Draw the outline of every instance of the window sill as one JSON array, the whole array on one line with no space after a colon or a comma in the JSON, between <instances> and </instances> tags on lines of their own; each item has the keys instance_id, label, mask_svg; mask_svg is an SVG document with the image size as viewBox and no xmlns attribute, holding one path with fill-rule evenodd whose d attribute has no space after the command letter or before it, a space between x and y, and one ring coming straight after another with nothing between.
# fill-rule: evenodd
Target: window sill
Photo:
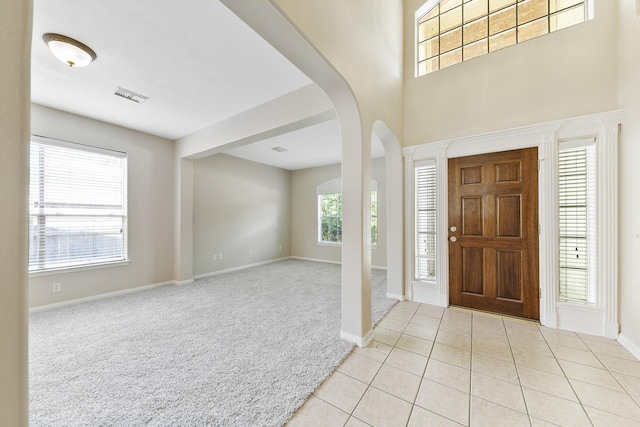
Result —
<instances>
[{"instance_id":1,"label":"window sill","mask_svg":"<svg viewBox=\"0 0 640 427\"><path fill-rule=\"evenodd\" d=\"M96 264L75 266L71 267L54 268L50 269L34 271L29 273L29 277L36 277L53 275L60 274L72 273L81 271L115 267L126 266L131 262L128 260L123 260L121 261L109 262Z\"/></svg>"},{"instance_id":2,"label":"window sill","mask_svg":"<svg viewBox=\"0 0 640 427\"><path fill-rule=\"evenodd\" d=\"M589 312L594 312L603 313L604 309L600 307L593 303L573 301L563 301L561 300L556 303L556 308L562 308L580 311Z\"/></svg>"},{"instance_id":3,"label":"window sill","mask_svg":"<svg viewBox=\"0 0 640 427\"><path fill-rule=\"evenodd\" d=\"M438 286L436 280L425 280L415 279L412 281L412 285L416 286L431 287L436 287Z\"/></svg>"},{"instance_id":4,"label":"window sill","mask_svg":"<svg viewBox=\"0 0 640 427\"><path fill-rule=\"evenodd\" d=\"M343 243L339 242L331 242L319 241L318 240L317 245L322 246L328 246L341 247Z\"/></svg>"}]
</instances>

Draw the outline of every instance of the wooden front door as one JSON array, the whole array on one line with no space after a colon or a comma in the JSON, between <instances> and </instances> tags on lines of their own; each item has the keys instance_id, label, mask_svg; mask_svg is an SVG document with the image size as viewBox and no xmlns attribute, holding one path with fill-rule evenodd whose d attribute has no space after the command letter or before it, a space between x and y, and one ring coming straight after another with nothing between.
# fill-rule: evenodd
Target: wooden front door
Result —
<instances>
[{"instance_id":1,"label":"wooden front door","mask_svg":"<svg viewBox=\"0 0 640 427\"><path fill-rule=\"evenodd\" d=\"M449 159L448 181L449 193L449 280L451 304L532 319L539 319L538 218L538 189L537 148L526 149Z\"/></svg>"}]
</instances>

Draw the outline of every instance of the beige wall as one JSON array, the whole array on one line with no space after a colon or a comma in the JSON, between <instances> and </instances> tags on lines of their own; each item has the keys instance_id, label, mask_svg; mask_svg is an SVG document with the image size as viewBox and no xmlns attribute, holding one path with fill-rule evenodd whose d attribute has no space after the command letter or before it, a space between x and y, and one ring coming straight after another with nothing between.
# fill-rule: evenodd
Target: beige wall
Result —
<instances>
[{"instance_id":1,"label":"beige wall","mask_svg":"<svg viewBox=\"0 0 640 427\"><path fill-rule=\"evenodd\" d=\"M400 140L402 135L402 0L327 0L311 1L289 0L276 0L274 1L295 24L300 30L340 73L354 92L363 122L363 133L367 139L370 135L372 126L375 120L382 120Z\"/></svg>"},{"instance_id":2,"label":"beige wall","mask_svg":"<svg viewBox=\"0 0 640 427\"><path fill-rule=\"evenodd\" d=\"M130 263L126 266L95 269L70 273L32 277L29 281L29 306L34 307L169 281L173 280L173 252L174 178L173 141L37 105L32 106L32 134L127 152L128 166L128 256ZM61 282L61 292L52 293L52 282Z\"/></svg>"},{"instance_id":3,"label":"beige wall","mask_svg":"<svg viewBox=\"0 0 640 427\"><path fill-rule=\"evenodd\" d=\"M28 425L27 328L27 212L28 158L30 85L31 1L3 0L0 15L0 50L2 57L0 66L0 165L0 274L0 425L5 426L19 427Z\"/></svg>"},{"instance_id":4,"label":"beige wall","mask_svg":"<svg viewBox=\"0 0 640 427\"><path fill-rule=\"evenodd\" d=\"M620 284L620 318L622 335L631 341L640 352L640 265L638 261L640 257L640 195L637 184L640 180L640 169L637 164L640 157L640 20L640 4L633 0L621 0L619 7L619 53L620 107L626 109L626 116L622 125L621 135L619 180L620 184Z\"/></svg>"},{"instance_id":5,"label":"beige wall","mask_svg":"<svg viewBox=\"0 0 640 427\"><path fill-rule=\"evenodd\" d=\"M616 30L616 0L595 0L595 19L572 27L482 56L418 78L414 78L414 13L426 0L404 0L405 7L404 48L404 109L405 113L404 146L409 146L464 136L475 135L560 119L618 109Z\"/></svg>"},{"instance_id":6,"label":"beige wall","mask_svg":"<svg viewBox=\"0 0 640 427\"><path fill-rule=\"evenodd\" d=\"M193 269L196 276L212 272L271 260L289 256L291 252L290 247L290 187L291 173L286 170L222 154L219 154L194 161L193 190ZM223 253L223 259L213 260L213 255Z\"/></svg>"},{"instance_id":7,"label":"beige wall","mask_svg":"<svg viewBox=\"0 0 640 427\"><path fill-rule=\"evenodd\" d=\"M291 255L304 258L316 259L335 262L341 262L342 247L338 246L318 244L318 224L317 220L318 210L316 190L318 186L333 179L341 177L341 164L292 171L291 194L292 201L291 216ZM377 267L386 267L387 246L386 225L386 175L385 158L372 160L372 179L377 181L378 197L378 248L372 249L371 258L371 265Z\"/></svg>"}]
</instances>

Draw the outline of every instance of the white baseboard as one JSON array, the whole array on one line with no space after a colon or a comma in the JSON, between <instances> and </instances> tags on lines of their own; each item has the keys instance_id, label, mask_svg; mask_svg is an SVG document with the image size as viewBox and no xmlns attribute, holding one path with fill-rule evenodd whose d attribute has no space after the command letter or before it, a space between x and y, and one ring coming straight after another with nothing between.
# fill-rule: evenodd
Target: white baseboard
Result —
<instances>
[{"instance_id":1,"label":"white baseboard","mask_svg":"<svg viewBox=\"0 0 640 427\"><path fill-rule=\"evenodd\" d=\"M605 321L604 324L604 337L606 338L613 339L617 339L619 334L620 328L619 323L617 322L609 322Z\"/></svg>"},{"instance_id":2,"label":"white baseboard","mask_svg":"<svg viewBox=\"0 0 640 427\"><path fill-rule=\"evenodd\" d=\"M320 259L304 257L294 256L289 257L292 259L304 260L305 261L319 262L333 264L340 265L343 264L339 261L335 261Z\"/></svg>"},{"instance_id":3,"label":"white baseboard","mask_svg":"<svg viewBox=\"0 0 640 427\"><path fill-rule=\"evenodd\" d=\"M405 299L406 298L402 295L389 293L386 293L386 297L392 299L394 299L400 301L404 301Z\"/></svg>"},{"instance_id":4,"label":"white baseboard","mask_svg":"<svg viewBox=\"0 0 640 427\"><path fill-rule=\"evenodd\" d=\"M622 334L619 334L617 339L619 343L623 346L637 358L640 359L640 345L637 344L628 339L627 337Z\"/></svg>"},{"instance_id":5,"label":"white baseboard","mask_svg":"<svg viewBox=\"0 0 640 427\"><path fill-rule=\"evenodd\" d=\"M170 286L174 284L174 281L168 281L155 284L147 285L128 289L100 294L92 296L74 299L51 304L33 307L29 309L29 313L35 313L82 303L95 301L113 297L125 295L144 291L166 286Z\"/></svg>"},{"instance_id":6,"label":"white baseboard","mask_svg":"<svg viewBox=\"0 0 640 427\"><path fill-rule=\"evenodd\" d=\"M292 259L304 260L307 261L318 262L327 263L331 264L342 265L342 261L335 261L320 259L304 257L294 256L289 257ZM371 267L372 269L383 270L387 271L387 267L383 266L376 266L372 265Z\"/></svg>"},{"instance_id":7,"label":"white baseboard","mask_svg":"<svg viewBox=\"0 0 640 427\"><path fill-rule=\"evenodd\" d=\"M174 285L181 286L190 284L194 282L194 280L192 279L189 279L181 281L173 280L171 283Z\"/></svg>"},{"instance_id":8,"label":"white baseboard","mask_svg":"<svg viewBox=\"0 0 640 427\"><path fill-rule=\"evenodd\" d=\"M279 258L261 262L250 264L240 266L212 272L202 274L198 275L195 275L193 279L195 280L209 277L226 273L242 270L254 267L268 264L289 259L294 257L282 257L284 258Z\"/></svg>"},{"instance_id":9,"label":"white baseboard","mask_svg":"<svg viewBox=\"0 0 640 427\"><path fill-rule=\"evenodd\" d=\"M341 338L347 341L355 344L362 348L366 347L374 338L374 331L372 328L364 337L360 337L346 332L341 329L340 336Z\"/></svg>"}]
</instances>

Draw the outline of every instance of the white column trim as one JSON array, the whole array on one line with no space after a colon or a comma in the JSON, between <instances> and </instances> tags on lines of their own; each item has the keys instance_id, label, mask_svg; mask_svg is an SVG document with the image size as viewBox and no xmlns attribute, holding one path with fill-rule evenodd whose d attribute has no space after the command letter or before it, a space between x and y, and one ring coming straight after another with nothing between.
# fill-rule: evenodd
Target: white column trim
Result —
<instances>
[{"instance_id":1,"label":"white column trim","mask_svg":"<svg viewBox=\"0 0 640 427\"><path fill-rule=\"evenodd\" d=\"M436 282L439 286L439 292L437 306L447 307L449 304L449 242L448 238L449 234L448 211L448 165L447 151L449 144L447 143L442 149L438 150L436 160L436 202L438 207L443 205L446 209L437 209L436 216L436 235L437 239L436 244L436 254L440 254L436 260Z\"/></svg>"},{"instance_id":2,"label":"white column trim","mask_svg":"<svg viewBox=\"0 0 640 427\"><path fill-rule=\"evenodd\" d=\"M413 214L415 206L414 196L415 190L413 153L410 151L405 154L404 161L404 172L405 182L404 189L405 195L404 199L405 203L404 215L405 245L405 260L404 264L405 272L405 288L404 290L406 299L413 302L413 287L415 248L415 241L413 237L415 233L414 215Z\"/></svg>"},{"instance_id":3,"label":"white column trim","mask_svg":"<svg viewBox=\"0 0 640 427\"><path fill-rule=\"evenodd\" d=\"M540 324L556 329L558 323L556 305L558 292L559 274L557 266L557 261L559 256L558 241L558 229L557 225L558 211L557 186L558 175L557 168L558 155L555 134L555 130L542 135L543 140L538 147L539 169L538 197L539 205L539 222L540 226L539 243L540 250L539 259L540 305Z\"/></svg>"},{"instance_id":4,"label":"white column trim","mask_svg":"<svg viewBox=\"0 0 640 427\"><path fill-rule=\"evenodd\" d=\"M604 337L616 339L620 331L618 320L618 289L619 285L618 270L618 173L618 123L603 123L603 127L600 144L597 145L598 156L597 173L605 179L598 179L598 214L597 247L598 269L597 274L599 283L609 284L601 287L602 305L605 311L604 328Z\"/></svg>"}]
</instances>

